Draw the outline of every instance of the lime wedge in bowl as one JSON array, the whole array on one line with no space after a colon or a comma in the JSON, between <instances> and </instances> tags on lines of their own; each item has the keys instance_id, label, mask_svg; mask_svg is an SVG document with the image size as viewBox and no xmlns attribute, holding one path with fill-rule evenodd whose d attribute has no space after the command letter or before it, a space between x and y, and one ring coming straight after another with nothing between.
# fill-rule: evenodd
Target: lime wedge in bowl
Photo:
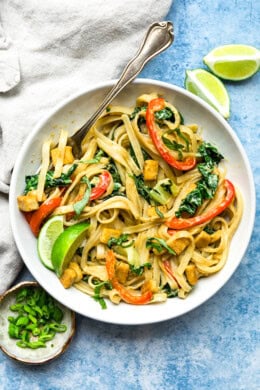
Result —
<instances>
[{"instance_id":1,"label":"lime wedge in bowl","mask_svg":"<svg viewBox=\"0 0 260 390\"><path fill-rule=\"evenodd\" d=\"M70 262L78 247L80 246L84 239L87 231L89 227L89 222L82 222L77 224L70 226L61 233L56 240L53 245L51 255L51 259L54 270L59 277L63 274L64 271L68 266Z\"/></svg>"},{"instance_id":2,"label":"lime wedge in bowl","mask_svg":"<svg viewBox=\"0 0 260 390\"><path fill-rule=\"evenodd\" d=\"M63 222L63 216L54 216L47 221L43 226L40 231L37 244L38 252L40 259L44 266L52 270L54 270L51 259L51 254L54 243L60 234L64 231Z\"/></svg>"},{"instance_id":3,"label":"lime wedge in bowl","mask_svg":"<svg viewBox=\"0 0 260 390\"><path fill-rule=\"evenodd\" d=\"M238 81L246 79L252 76L259 70L260 62L260 51L257 49L251 46L239 44L228 45L220 46L214 49L207 54L203 59L204 62L215 75L223 79L235 81Z\"/></svg>"},{"instance_id":4,"label":"lime wedge in bowl","mask_svg":"<svg viewBox=\"0 0 260 390\"><path fill-rule=\"evenodd\" d=\"M186 73L185 84L185 88L189 91L198 96L208 103L218 111L224 118L228 118L230 114L230 103L229 96L225 87L223 83L216 77L207 71L203 69L195 69L193 70L187 70Z\"/></svg>"}]
</instances>

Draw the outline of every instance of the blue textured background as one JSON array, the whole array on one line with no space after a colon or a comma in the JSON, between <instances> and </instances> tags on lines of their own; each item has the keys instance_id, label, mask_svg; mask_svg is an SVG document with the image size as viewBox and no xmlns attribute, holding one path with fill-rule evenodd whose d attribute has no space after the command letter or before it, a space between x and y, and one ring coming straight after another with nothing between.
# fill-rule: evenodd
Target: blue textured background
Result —
<instances>
[{"instance_id":1,"label":"blue textured background","mask_svg":"<svg viewBox=\"0 0 260 390\"><path fill-rule=\"evenodd\" d=\"M259 73L252 78L240 83L226 83L231 100L231 116L229 122L236 131L246 150L253 170L257 192L257 213L254 231L250 244L240 266L229 282L211 299L201 307L188 314L177 319L153 325L132 327L124 327L104 324L77 315L77 332L70 347L64 355L47 366L31 367L16 363L0 353L0 390L19 389L114 389L144 390L163 389L178 389L182 390L199 389L255 390L260 388L259 365L259 265L260 204L259 111ZM203 67L202 57L219 44L242 43L259 47L260 2L253 0L175 0L167 19L174 21L176 38L173 46L149 64L142 73L142 77L158 79L183 86L185 70ZM32 278L25 269L19 280L27 280Z\"/></svg>"}]
</instances>

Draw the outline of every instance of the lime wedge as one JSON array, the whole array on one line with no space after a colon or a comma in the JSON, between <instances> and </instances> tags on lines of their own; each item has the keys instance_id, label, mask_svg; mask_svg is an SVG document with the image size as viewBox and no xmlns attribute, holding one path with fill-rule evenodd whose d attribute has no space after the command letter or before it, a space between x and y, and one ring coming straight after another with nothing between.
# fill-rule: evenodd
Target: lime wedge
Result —
<instances>
[{"instance_id":1,"label":"lime wedge","mask_svg":"<svg viewBox=\"0 0 260 390\"><path fill-rule=\"evenodd\" d=\"M83 241L86 235L87 230L89 227L89 223L85 222L82 222L71 226L64 230L58 237L54 243L52 250L51 257L52 264L56 274L60 277L68 266L71 260L77 249Z\"/></svg>"},{"instance_id":2,"label":"lime wedge","mask_svg":"<svg viewBox=\"0 0 260 390\"><path fill-rule=\"evenodd\" d=\"M47 221L43 226L40 231L37 244L39 257L44 266L52 270L54 270L51 259L51 254L53 245L58 236L64 231L63 224L63 216L54 216Z\"/></svg>"},{"instance_id":3,"label":"lime wedge","mask_svg":"<svg viewBox=\"0 0 260 390\"><path fill-rule=\"evenodd\" d=\"M221 78L228 80L238 81L246 79L252 76L259 70L260 62L260 51L252 46L237 44L231 45L226 45L218 47L214 49L206 55L203 59L204 62L214 74Z\"/></svg>"},{"instance_id":4,"label":"lime wedge","mask_svg":"<svg viewBox=\"0 0 260 390\"><path fill-rule=\"evenodd\" d=\"M202 69L186 70L185 87L186 89L204 100L217 110L224 118L228 118L230 113L230 102L228 94L226 89L222 82L216 77L210 73Z\"/></svg>"}]
</instances>

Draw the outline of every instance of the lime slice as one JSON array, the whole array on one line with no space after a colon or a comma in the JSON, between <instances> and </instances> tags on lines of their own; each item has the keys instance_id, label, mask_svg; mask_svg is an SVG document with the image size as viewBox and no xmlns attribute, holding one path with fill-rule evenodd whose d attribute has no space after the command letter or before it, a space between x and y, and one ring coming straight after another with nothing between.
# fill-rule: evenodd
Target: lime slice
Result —
<instances>
[{"instance_id":1,"label":"lime slice","mask_svg":"<svg viewBox=\"0 0 260 390\"><path fill-rule=\"evenodd\" d=\"M86 235L87 230L89 227L89 223L85 222L82 222L71 226L66 229L59 235L54 244L52 249L51 258L53 267L57 275L60 277L68 266L71 260L77 249L83 241Z\"/></svg>"},{"instance_id":2,"label":"lime slice","mask_svg":"<svg viewBox=\"0 0 260 390\"><path fill-rule=\"evenodd\" d=\"M230 108L230 103L228 94L226 89L222 82L216 77L210 73L202 69L195 69L186 71L185 88L194 94L200 97L208 103L213 107L225 118L229 118Z\"/></svg>"},{"instance_id":3,"label":"lime slice","mask_svg":"<svg viewBox=\"0 0 260 390\"><path fill-rule=\"evenodd\" d=\"M235 44L233 45L226 45L218 47L214 49L206 55L203 59L204 62L214 74L221 78L228 80L238 81L246 79L250 77L256 73L259 69L260 63L260 51L254 47L246 45Z\"/></svg>"},{"instance_id":4,"label":"lime slice","mask_svg":"<svg viewBox=\"0 0 260 390\"><path fill-rule=\"evenodd\" d=\"M47 221L43 226L40 231L38 239L38 252L40 259L44 266L52 270L54 270L51 259L51 254L53 245L57 238L64 230L63 225L63 216L54 216Z\"/></svg>"}]
</instances>

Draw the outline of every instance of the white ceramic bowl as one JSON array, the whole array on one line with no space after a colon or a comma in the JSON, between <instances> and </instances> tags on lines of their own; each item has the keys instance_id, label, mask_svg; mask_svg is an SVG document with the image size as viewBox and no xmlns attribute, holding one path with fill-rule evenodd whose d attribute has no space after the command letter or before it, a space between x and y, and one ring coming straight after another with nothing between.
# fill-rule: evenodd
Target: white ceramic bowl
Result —
<instances>
[{"instance_id":1,"label":"white ceramic bowl","mask_svg":"<svg viewBox=\"0 0 260 390\"><path fill-rule=\"evenodd\" d=\"M49 134L54 132L59 133L59 128L65 128L72 134L81 126L95 109L105 94L113 85L114 81L106 82L70 98L60 104L56 108L51 110L48 116L41 120L31 132L20 152L15 165L12 177L10 193L10 212L12 229L17 246L26 265L37 281L55 298L63 304L83 315L95 319L107 322L121 324L145 324L157 322L179 316L199 306L215 294L228 280L235 271L244 255L249 242L253 227L255 212L255 192L253 178L247 156L236 134L225 120L212 108L200 99L183 89L167 83L146 79L138 79L130 85L115 99L115 103L130 106L134 105L136 97L144 93L156 92L161 94L178 108L184 117L186 123L197 123L202 126L204 139L216 145L227 160L228 171L227 175L241 191L244 201L244 210L241 222L231 244L227 264L220 272L208 278L201 279L192 293L184 300L176 298L169 299L166 303L142 306L133 306L122 303L118 306L108 303L108 309L103 311L93 299L74 288L65 290L60 283L55 274L44 267L38 258L36 240L32 234L23 216L19 211L17 207L16 197L23 192L25 175L35 173L40 163L40 150L42 142Z\"/></svg>"}]
</instances>

